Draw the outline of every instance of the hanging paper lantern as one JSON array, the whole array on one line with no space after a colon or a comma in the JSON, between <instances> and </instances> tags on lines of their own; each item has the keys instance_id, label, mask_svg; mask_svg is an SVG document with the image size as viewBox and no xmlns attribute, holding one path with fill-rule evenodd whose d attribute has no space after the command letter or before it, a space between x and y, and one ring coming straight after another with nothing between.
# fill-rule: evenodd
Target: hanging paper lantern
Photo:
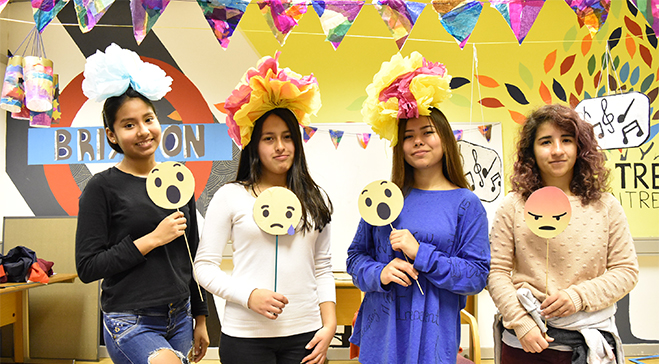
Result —
<instances>
[{"instance_id":1,"label":"hanging paper lantern","mask_svg":"<svg viewBox=\"0 0 659 364\"><path fill-rule=\"evenodd\" d=\"M24 65L23 69L24 75L25 103L30 111L43 112L52 110L53 94L53 65L52 61L44 57L26 56L24 59Z\"/></svg>"},{"instance_id":2,"label":"hanging paper lantern","mask_svg":"<svg viewBox=\"0 0 659 364\"><path fill-rule=\"evenodd\" d=\"M52 109L45 112L38 112L30 111L29 120L29 126L32 127L46 127L44 128L50 127L52 119Z\"/></svg>"},{"instance_id":3,"label":"hanging paper lantern","mask_svg":"<svg viewBox=\"0 0 659 364\"><path fill-rule=\"evenodd\" d=\"M23 69L22 65L23 61L23 56L14 56L9 59L6 69L1 98L0 103L0 107L8 111L16 113L20 112L24 101L24 93L22 81L23 79Z\"/></svg>"}]
</instances>

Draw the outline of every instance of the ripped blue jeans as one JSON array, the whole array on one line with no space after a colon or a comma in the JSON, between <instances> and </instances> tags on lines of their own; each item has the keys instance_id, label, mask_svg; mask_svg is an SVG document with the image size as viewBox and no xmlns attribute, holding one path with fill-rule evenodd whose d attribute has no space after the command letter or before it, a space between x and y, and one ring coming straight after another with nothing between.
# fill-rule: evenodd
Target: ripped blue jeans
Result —
<instances>
[{"instance_id":1,"label":"ripped blue jeans","mask_svg":"<svg viewBox=\"0 0 659 364\"><path fill-rule=\"evenodd\" d=\"M178 302L160 306L123 312L103 312L104 336L106 347L114 364L148 364L150 356L162 349L170 349L180 357L183 364L188 364L188 356L193 344L193 320L190 308L190 300L186 299Z\"/></svg>"}]
</instances>

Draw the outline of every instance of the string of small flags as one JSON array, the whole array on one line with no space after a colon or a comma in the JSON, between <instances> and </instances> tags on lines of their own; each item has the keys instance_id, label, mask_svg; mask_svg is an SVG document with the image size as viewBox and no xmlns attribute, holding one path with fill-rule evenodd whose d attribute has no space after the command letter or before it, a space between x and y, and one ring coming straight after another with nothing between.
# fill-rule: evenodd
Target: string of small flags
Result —
<instances>
[{"instance_id":1,"label":"string of small flags","mask_svg":"<svg viewBox=\"0 0 659 364\"><path fill-rule=\"evenodd\" d=\"M343 130L329 129L325 130L321 129L321 131L325 131L329 134L331 141L337 150L344 136L349 135L354 135L362 148L366 149L371 139L372 133L363 133L347 132ZM475 128L461 129L453 129L454 138L458 141L462 140L465 130L470 130L477 129L486 140L490 143L492 130L492 124L487 124L483 125L479 125ZM319 127L311 126L302 126L303 139L306 144L319 130Z\"/></svg>"}]
</instances>

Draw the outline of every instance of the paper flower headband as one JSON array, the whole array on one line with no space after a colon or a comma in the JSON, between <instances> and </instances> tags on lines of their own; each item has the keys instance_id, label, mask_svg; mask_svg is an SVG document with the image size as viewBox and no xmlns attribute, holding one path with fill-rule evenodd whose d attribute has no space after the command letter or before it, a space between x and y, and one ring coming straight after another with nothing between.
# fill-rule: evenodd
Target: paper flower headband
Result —
<instances>
[{"instance_id":1,"label":"paper flower headband","mask_svg":"<svg viewBox=\"0 0 659 364\"><path fill-rule=\"evenodd\" d=\"M150 100L155 101L160 100L171 88L172 79L159 67L150 63L143 62L137 54L130 50L124 49L113 43L106 48L105 53L97 50L95 54L88 57L85 66L82 88L85 96L100 102L110 97L122 95L130 85L135 90Z\"/></svg>"},{"instance_id":2,"label":"paper flower headband","mask_svg":"<svg viewBox=\"0 0 659 364\"><path fill-rule=\"evenodd\" d=\"M430 107L438 108L440 103L446 100L451 96L450 83L451 78L443 64L428 61L419 53L415 51L408 57L403 58L400 53L394 55L389 62L384 62L380 70L373 78L373 82L366 88L367 98L364 102L361 112L365 120L380 137L391 141L392 146L397 145L397 123L399 119L407 119L430 115Z\"/></svg>"},{"instance_id":3,"label":"paper flower headband","mask_svg":"<svg viewBox=\"0 0 659 364\"><path fill-rule=\"evenodd\" d=\"M256 68L250 68L225 102L224 107L228 112L226 122L230 136L238 146L245 147L250 141L253 128L257 119L270 110L277 108L286 108L292 111L300 124L306 126L310 121L310 114L316 115L321 106L320 95L317 81L313 74L304 77L286 68L281 70L278 65L279 51L274 58L267 56L261 59L257 64Z\"/></svg>"}]
</instances>

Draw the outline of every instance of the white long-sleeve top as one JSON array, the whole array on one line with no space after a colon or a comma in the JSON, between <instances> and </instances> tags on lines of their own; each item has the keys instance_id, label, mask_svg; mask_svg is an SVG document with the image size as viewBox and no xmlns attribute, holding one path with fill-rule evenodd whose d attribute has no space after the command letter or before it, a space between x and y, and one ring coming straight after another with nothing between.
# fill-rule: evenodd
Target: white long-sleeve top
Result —
<instances>
[{"instance_id":1,"label":"white long-sleeve top","mask_svg":"<svg viewBox=\"0 0 659 364\"><path fill-rule=\"evenodd\" d=\"M331 267L330 236L330 223L320 232L316 230L275 237L262 231L253 219L253 206L256 199L243 185L232 183L223 186L216 192L208 207L201 239L194 264L196 276L201 286L227 301L221 327L224 334L235 337L247 338L288 336L316 330L322 327L319 304L323 302L336 302L334 278ZM253 290L259 288L274 290L275 280L275 258L277 254L277 292L287 297L290 302L276 320L271 320L247 308L249 297ZM222 271L220 266L224 249L228 241L232 241L234 266L232 275ZM276 253L276 239L278 239L278 248Z\"/></svg>"}]
</instances>

